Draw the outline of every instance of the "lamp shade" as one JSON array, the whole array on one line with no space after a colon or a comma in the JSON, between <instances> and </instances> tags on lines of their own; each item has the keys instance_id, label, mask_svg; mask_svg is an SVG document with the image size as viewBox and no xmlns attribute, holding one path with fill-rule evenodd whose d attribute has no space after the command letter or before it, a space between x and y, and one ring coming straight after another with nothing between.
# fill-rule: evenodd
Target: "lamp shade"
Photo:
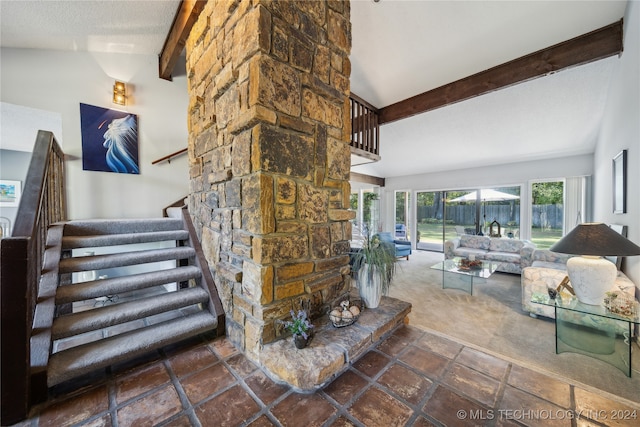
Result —
<instances>
[{"instance_id":1,"label":"lamp shade","mask_svg":"<svg viewBox=\"0 0 640 427\"><path fill-rule=\"evenodd\" d=\"M596 256L625 256L640 255L640 247L613 230L605 224L601 223L584 223L579 225L552 246L550 251L568 254Z\"/></svg>"}]
</instances>

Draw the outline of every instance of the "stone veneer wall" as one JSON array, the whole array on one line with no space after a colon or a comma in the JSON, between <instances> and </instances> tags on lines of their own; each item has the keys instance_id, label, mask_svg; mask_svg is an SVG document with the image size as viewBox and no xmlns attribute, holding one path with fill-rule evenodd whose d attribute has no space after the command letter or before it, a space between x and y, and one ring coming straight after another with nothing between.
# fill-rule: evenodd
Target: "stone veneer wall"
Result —
<instances>
[{"instance_id":1,"label":"stone veneer wall","mask_svg":"<svg viewBox=\"0 0 640 427\"><path fill-rule=\"evenodd\" d=\"M186 47L190 98L189 123L190 190L189 208L219 290L227 316L227 336L251 358L258 361L262 345L282 337L283 331L278 319L287 319L291 309L309 308L314 318L322 314L350 288L348 250L353 212L349 210L350 134L349 93L351 34L349 1L327 1L209 0L190 35Z\"/></svg>"}]
</instances>

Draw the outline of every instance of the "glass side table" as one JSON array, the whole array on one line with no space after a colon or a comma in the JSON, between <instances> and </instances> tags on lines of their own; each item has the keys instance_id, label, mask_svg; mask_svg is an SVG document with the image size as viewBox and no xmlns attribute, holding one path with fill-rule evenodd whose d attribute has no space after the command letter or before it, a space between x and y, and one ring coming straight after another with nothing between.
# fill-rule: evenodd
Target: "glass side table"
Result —
<instances>
[{"instance_id":1,"label":"glass side table","mask_svg":"<svg viewBox=\"0 0 640 427\"><path fill-rule=\"evenodd\" d=\"M625 373L630 378L632 374L632 334L634 327L640 323L640 319L637 313L632 316L623 316L610 312L603 306L588 305L579 302L576 297L551 299L547 296L538 295L534 294L530 302L554 307L555 315L556 353L571 352L586 355L603 361L616 367Z\"/></svg>"},{"instance_id":2,"label":"glass side table","mask_svg":"<svg viewBox=\"0 0 640 427\"><path fill-rule=\"evenodd\" d=\"M459 265L462 258L456 257L451 259L447 259L432 266L430 268L442 271L443 279L443 289L451 288L454 289L460 289L472 295L473 295L473 284L474 278L479 279L487 279L494 273L500 264L495 262L487 261L482 261L481 268L465 269Z\"/></svg>"}]
</instances>

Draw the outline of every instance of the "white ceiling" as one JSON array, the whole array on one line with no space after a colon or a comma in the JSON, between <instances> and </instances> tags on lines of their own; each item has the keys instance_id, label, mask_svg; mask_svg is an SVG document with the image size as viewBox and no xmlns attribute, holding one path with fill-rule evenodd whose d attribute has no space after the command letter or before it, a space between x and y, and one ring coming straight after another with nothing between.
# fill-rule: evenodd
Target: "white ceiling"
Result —
<instances>
[{"instance_id":1,"label":"white ceiling","mask_svg":"<svg viewBox=\"0 0 640 427\"><path fill-rule=\"evenodd\" d=\"M627 2L610 0L584 1L467 1L351 0L352 37L352 91L377 107L385 106L615 22L623 17ZM353 167L354 171L388 178L397 176L593 152L609 81L618 60L614 57L521 84L381 127L381 162ZM6 47L159 54L178 6L179 0L147 1L2 1L0 5L1 46Z\"/></svg>"}]
</instances>

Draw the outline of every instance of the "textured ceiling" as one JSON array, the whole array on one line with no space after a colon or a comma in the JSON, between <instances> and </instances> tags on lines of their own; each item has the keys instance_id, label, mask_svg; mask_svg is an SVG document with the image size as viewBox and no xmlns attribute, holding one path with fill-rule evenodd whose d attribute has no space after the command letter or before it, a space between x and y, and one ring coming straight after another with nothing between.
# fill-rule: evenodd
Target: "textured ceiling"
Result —
<instances>
[{"instance_id":1,"label":"textured ceiling","mask_svg":"<svg viewBox=\"0 0 640 427\"><path fill-rule=\"evenodd\" d=\"M467 1L351 0L352 37L353 41L351 87L353 92L378 107L382 107L615 22L623 17L627 2L611 0L581 1ZM538 79L383 126L381 130L382 161L352 168L358 172L387 177L514 162L593 152L611 75L615 70L617 59L611 58ZM77 50L128 53L159 54L180 1L1 1L0 5L1 43L3 47Z\"/></svg>"},{"instance_id":2,"label":"textured ceiling","mask_svg":"<svg viewBox=\"0 0 640 427\"><path fill-rule=\"evenodd\" d=\"M159 1L141 0L117 1L84 0L64 1L48 0L30 1L0 0L1 35L2 47L30 48L137 54L160 54L180 2L179 0L163 0Z\"/></svg>"}]
</instances>

